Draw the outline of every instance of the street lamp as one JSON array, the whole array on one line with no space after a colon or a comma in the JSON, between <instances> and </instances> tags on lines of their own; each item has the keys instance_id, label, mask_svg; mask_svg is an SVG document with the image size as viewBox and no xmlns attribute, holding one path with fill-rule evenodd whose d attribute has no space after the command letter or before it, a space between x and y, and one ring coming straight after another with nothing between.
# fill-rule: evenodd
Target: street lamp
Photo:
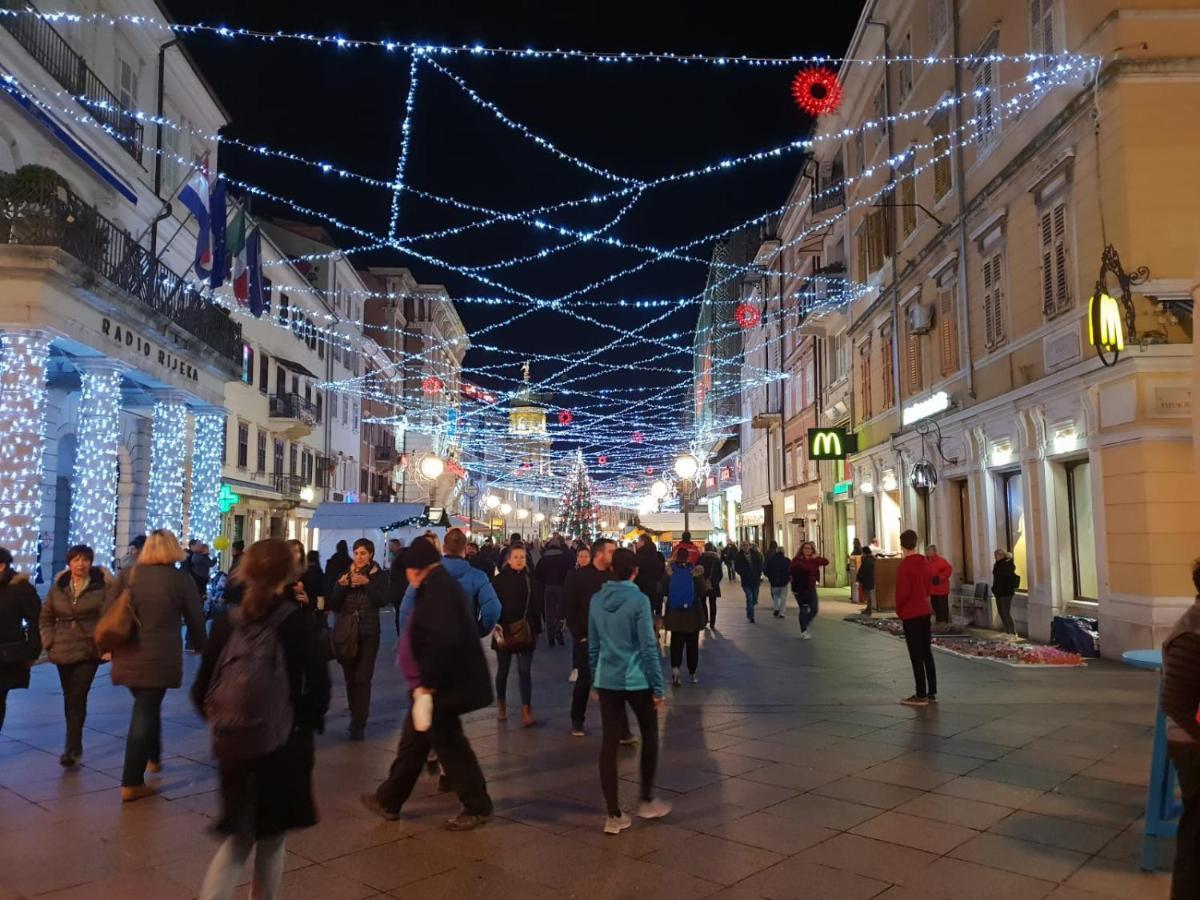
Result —
<instances>
[{"instance_id":1,"label":"street lamp","mask_svg":"<svg viewBox=\"0 0 1200 900\"><path fill-rule=\"evenodd\" d=\"M508 518L514 508L508 503L502 503L499 509L504 521L504 532L503 537L507 540L508 530Z\"/></svg>"},{"instance_id":2,"label":"street lamp","mask_svg":"<svg viewBox=\"0 0 1200 900\"><path fill-rule=\"evenodd\" d=\"M685 480L690 480L694 478L699 469L700 465L695 456L690 453L683 453L675 460L674 469L679 478Z\"/></svg>"},{"instance_id":3,"label":"street lamp","mask_svg":"<svg viewBox=\"0 0 1200 900\"><path fill-rule=\"evenodd\" d=\"M534 516L534 521L538 526L538 532L539 540L544 537L543 529L543 525L546 519L546 515L542 512L538 511Z\"/></svg>"},{"instance_id":4,"label":"street lamp","mask_svg":"<svg viewBox=\"0 0 1200 900\"><path fill-rule=\"evenodd\" d=\"M500 498L493 494L488 494L484 500L484 504L489 512L489 538L494 539L494 516L496 509L500 506L501 502Z\"/></svg>"},{"instance_id":5,"label":"street lamp","mask_svg":"<svg viewBox=\"0 0 1200 900\"><path fill-rule=\"evenodd\" d=\"M422 458L419 465L420 474L425 478L431 481L438 479L445 472L445 463L440 457L430 454Z\"/></svg>"},{"instance_id":6,"label":"street lamp","mask_svg":"<svg viewBox=\"0 0 1200 900\"><path fill-rule=\"evenodd\" d=\"M679 479L679 486L680 504L684 518L684 533L690 532L689 512L690 513L691 496L695 486L693 480L700 468L700 463L693 454L686 452L676 458L674 465L675 472Z\"/></svg>"},{"instance_id":7,"label":"street lamp","mask_svg":"<svg viewBox=\"0 0 1200 900\"><path fill-rule=\"evenodd\" d=\"M650 489L651 496L656 500L660 501L666 497L670 489L668 484L661 480L656 480L652 485Z\"/></svg>"}]
</instances>

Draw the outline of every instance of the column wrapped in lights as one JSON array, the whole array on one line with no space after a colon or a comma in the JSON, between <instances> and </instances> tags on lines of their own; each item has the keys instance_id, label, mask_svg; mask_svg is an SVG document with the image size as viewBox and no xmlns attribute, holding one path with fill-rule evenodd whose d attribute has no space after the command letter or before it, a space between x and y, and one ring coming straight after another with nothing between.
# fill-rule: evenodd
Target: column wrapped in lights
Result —
<instances>
[{"instance_id":1,"label":"column wrapped in lights","mask_svg":"<svg viewBox=\"0 0 1200 900\"><path fill-rule=\"evenodd\" d=\"M151 466L147 512L147 523L150 530L162 528L169 529L177 536L182 537L183 519L183 487L187 413L186 406L181 402L171 400L154 403Z\"/></svg>"},{"instance_id":2,"label":"column wrapped in lights","mask_svg":"<svg viewBox=\"0 0 1200 900\"><path fill-rule=\"evenodd\" d=\"M225 417L223 413L195 415L194 422L193 451L191 465L190 537L210 544L221 533L221 515L219 497L221 486L223 436L225 429Z\"/></svg>"},{"instance_id":3,"label":"column wrapped in lights","mask_svg":"<svg viewBox=\"0 0 1200 900\"><path fill-rule=\"evenodd\" d=\"M37 562L37 546L42 505L43 456L46 395L46 365L51 338L41 332L0 332L0 545L12 551L16 569L31 573Z\"/></svg>"},{"instance_id":4,"label":"column wrapped in lights","mask_svg":"<svg viewBox=\"0 0 1200 900\"><path fill-rule=\"evenodd\" d=\"M96 564L111 567L115 556L114 528L117 509L118 449L122 374L113 367L86 368L81 375L82 387L78 413L77 445L71 501L69 544L86 544L94 550Z\"/></svg>"}]
</instances>

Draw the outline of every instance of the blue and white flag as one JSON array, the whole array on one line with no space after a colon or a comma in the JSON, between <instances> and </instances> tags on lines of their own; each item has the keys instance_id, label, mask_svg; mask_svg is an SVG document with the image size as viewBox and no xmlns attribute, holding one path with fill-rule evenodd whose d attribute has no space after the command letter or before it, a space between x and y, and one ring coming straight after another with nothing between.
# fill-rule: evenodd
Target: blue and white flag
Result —
<instances>
[{"instance_id":1,"label":"blue and white flag","mask_svg":"<svg viewBox=\"0 0 1200 900\"><path fill-rule=\"evenodd\" d=\"M211 233L210 204L207 165L203 162L193 176L179 193L179 200L197 221L197 236L194 265L197 276L203 280L210 279L213 267L213 258L211 246Z\"/></svg>"}]
</instances>

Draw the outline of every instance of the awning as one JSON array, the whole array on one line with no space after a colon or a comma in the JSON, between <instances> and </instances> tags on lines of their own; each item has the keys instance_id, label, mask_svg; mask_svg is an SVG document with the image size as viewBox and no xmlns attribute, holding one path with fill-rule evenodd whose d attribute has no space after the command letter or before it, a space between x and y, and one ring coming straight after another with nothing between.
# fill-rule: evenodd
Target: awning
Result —
<instances>
[{"instance_id":1,"label":"awning","mask_svg":"<svg viewBox=\"0 0 1200 900\"><path fill-rule=\"evenodd\" d=\"M292 371L306 376L312 378L318 377L302 364L279 356L274 356L276 363Z\"/></svg>"},{"instance_id":2,"label":"awning","mask_svg":"<svg viewBox=\"0 0 1200 900\"><path fill-rule=\"evenodd\" d=\"M355 530L381 529L398 521L404 521L424 514L426 508L424 504L390 503L344 503L322 502L308 523L309 528Z\"/></svg>"}]
</instances>

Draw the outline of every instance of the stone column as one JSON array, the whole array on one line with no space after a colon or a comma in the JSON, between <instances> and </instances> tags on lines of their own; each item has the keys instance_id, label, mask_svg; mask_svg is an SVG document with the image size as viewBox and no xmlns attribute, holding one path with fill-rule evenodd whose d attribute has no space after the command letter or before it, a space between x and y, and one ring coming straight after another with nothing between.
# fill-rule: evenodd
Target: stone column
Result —
<instances>
[{"instance_id":1,"label":"stone column","mask_svg":"<svg viewBox=\"0 0 1200 900\"><path fill-rule=\"evenodd\" d=\"M183 534L183 487L185 450L187 434L187 408L180 395L170 391L154 403L150 482L149 486L147 528L153 530L162 528L171 530L182 542L187 539Z\"/></svg>"},{"instance_id":2,"label":"stone column","mask_svg":"<svg viewBox=\"0 0 1200 900\"><path fill-rule=\"evenodd\" d=\"M0 544L13 554L15 569L31 574L36 564L42 501L42 469L46 399L46 364L52 336L40 331L6 330L0 333Z\"/></svg>"},{"instance_id":3,"label":"stone column","mask_svg":"<svg viewBox=\"0 0 1200 900\"><path fill-rule=\"evenodd\" d=\"M194 416L194 422L191 467L191 492L189 514L190 536L209 544L221 533L221 515L219 503L222 471L222 450L226 418L224 410L214 408L205 410Z\"/></svg>"},{"instance_id":4,"label":"stone column","mask_svg":"<svg viewBox=\"0 0 1200 900\"><path fill-rule=\"evenodd\" d=\"M114 538L117 506L117 464L120 423L122 373L118 366L108 361L83 362L76 440L76 451L71 502L69 541L71 545L86 544L94 550L96 565L111 567L115 556Z\"/></svg>"}]
</instances>

